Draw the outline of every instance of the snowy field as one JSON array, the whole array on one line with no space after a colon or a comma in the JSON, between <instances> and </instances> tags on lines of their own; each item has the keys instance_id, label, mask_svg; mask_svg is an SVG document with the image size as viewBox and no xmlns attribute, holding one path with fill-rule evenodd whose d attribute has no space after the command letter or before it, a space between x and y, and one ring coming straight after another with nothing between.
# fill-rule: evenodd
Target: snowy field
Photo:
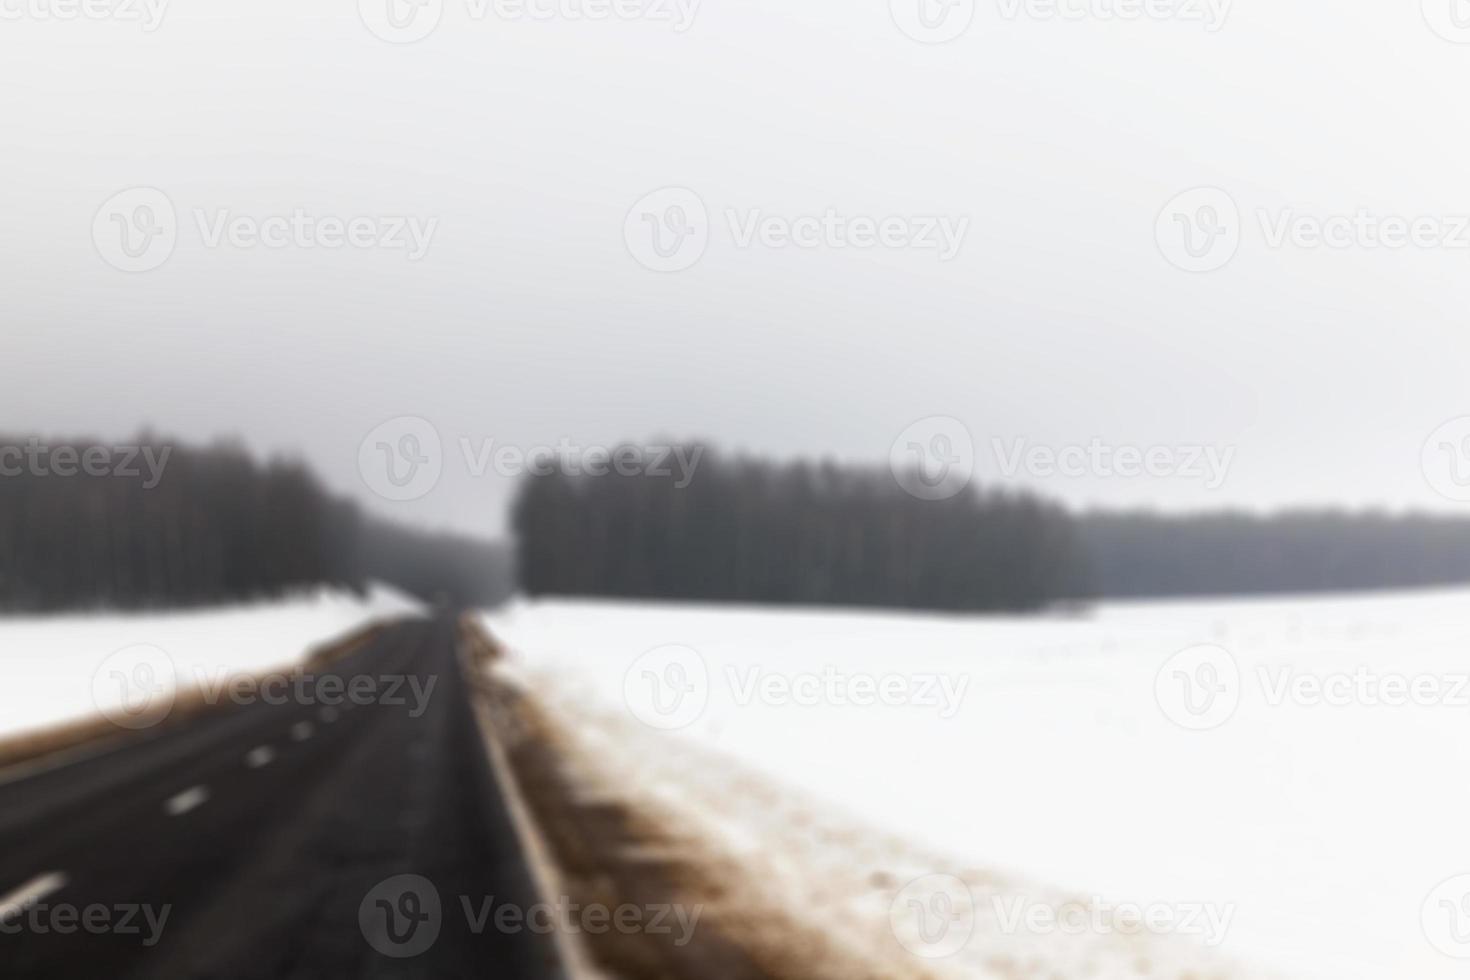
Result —
<instances>
[{"instance_id":1,"label":"snowy field","mask_svg":"<svg viewBox=\"0 0 1470 980\"><path fill-rule=\"evenodd\" d=\"M0 687L0 738L116 711L130 688L140 683L160 683L179 690L201 683L212 684L233 675L294 665L316 644L337 638L372 621L421 612L418 602L385 586L374 586L365 598L332 589L282 600L167 613L124 614L120 613L0 617L0 651L6 683Z\"/></svg>"},{"instance_id":2,"label":"snowy field","mask_svg":"<svg viewBox=\"0 0 1470 980\"><path fill-rule=\"evenodd\" d=\"M1433 980L1464 977L1470 946L1470 864L1470 591L1368 596L1111 604L1086 612L1037 618L968 617L590 602L527 602L486 616L486 624L513 647L513 672L578 725L614 773L659 784L652 790L732 838L745 833L752 856L786 846L792 822L869 828L872 846L850 844L841 862L806 844L813 879L861 855L865 880L903 883L926 873L975 881L1022 882L1081 901L1092 914L1080 932L1112 934L1111 902L1160 915L1155 931L1237 966L1188 975L1311 980ZM976 931L1007 934L974 940L983 950L911 944L938 976L1135 976L1121 955L1100 964L1097 942L1068 961L1060 929L1043 917L1014 925L1026 906L991 903L972 885ZM756 772L797 799L819 801L818 814L783 807L731 773Z\"/></svg>"}]
</instances>

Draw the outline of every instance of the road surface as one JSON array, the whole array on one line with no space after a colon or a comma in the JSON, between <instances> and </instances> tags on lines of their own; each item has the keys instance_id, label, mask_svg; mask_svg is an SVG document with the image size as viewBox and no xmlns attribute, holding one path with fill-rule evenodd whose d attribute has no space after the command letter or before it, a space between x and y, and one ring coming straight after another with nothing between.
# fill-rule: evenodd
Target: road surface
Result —
<instances>
[{"instance_id":1,"label":"road surface","mask_svg":"<svg viewBox=\"0 0 1470 980\"><path fill-rule=\"evenodd\" d=\"M160 725L116 750L0 785L0 974L7 978L244 978L531 978L557 976L547 936L485 918L486 902L528 908L536 899L508 812L490 770L457 663L452 618L396 623L324 674L362 678L357 697L332 706L336 689L327 684L278 703L235 704L176 725Z\"/></svg>"}]
</instances>

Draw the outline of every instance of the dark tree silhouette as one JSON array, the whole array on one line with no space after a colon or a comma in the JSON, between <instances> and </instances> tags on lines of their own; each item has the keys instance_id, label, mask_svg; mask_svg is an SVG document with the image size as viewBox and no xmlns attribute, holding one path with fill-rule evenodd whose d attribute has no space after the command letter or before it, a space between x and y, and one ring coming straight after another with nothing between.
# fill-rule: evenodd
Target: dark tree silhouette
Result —
<instances>
[{"instance_id":1,"label":"dark tree silhouette","mask_svg":"<svg viewBox=\"0 0 1470 980\"><path fill-rule=\"evenodd\" d=\"M1442 517L1298 510L1267 516L1228 512L1177 517L1146 513L1092 513L1077 518L1078 534L1089 563L1089 579L1101 595L1121 597L1335 591L1433 586L1470 582L1470 521Z\"/></svg>"},{"instance_id":2,"label":"dark tree silhouette","mask_svg":"<svg viewBox=\"0 0 1470 980\"><path fill-rule=\"evenodd\" d=\"M1021 493L967 493L942 501L923 501L906 493L887 470L804 463L779 464L750 459L725 460L706 450L693 481L681 490L674 476L556 474L527 478L514 508L522 586L528 593L727 600L773 603L882 605L953 610L1028 609L1079 590L1071 524L1060 508Z\"/></svg>"},{"instance_id":3,"label":"dark tree silhouette","mask_svg":"<svg viewBox=\"0 0 1470 980\"><path fill-rule=\"evenodd\" d=\"M521 583L529 593L889 606L951 610L1029 610L1061 599L1293 592L1443 585L1470 582L1470 520L1300 510L1267 517L1228 512L1178 517L1141 512L1069 514L1028 493L972 490L945 501L921 501L904 492L886 469L720 457L706 450L690 485L680 489L677 476L540 476L523 482L514 509ZM300 461L257 462L237 443L194 448L146 435L134 443L168 459L160 477L42 473L14 461L29 440L0 439L0 610L176 606L276 595L324 583L356 588L375 578L432 601L493 605L513 592L515 576L510 548L456 535L427 533L364 516L355 504L327 493ZM101 447L97 440L75 439L50 446Z\"/></svg>"},{"instance_id":4,"label":"dark tree silhouette","mask_svg":"<svg viewBox=\"0 0 1470 980\"><path fill-rule=\"evenodd\" d=\"M363 518L356 505L326 493L302 463L285 460L257 464L241 446L227 442L196 449L147 435L136 440L135 475L118 474L124 457L112 454L107 475L55 472L50 454L42 467L20 462L14 450L24 451L32 441L0 437L4 474L0 476L0 610L45 610L102 606L123 608L189 605L270 596L325 583L360 589L368 579L379 579L426 598L473 604L500 601L514 589L509 549L461 537L426 534ZM51 456L61 447L104 447L113 445L88 438L47 441ZM154 486L138 460L145 458L143 448L166 463Z\"/></svg>"},{"instance_id":5,"label":"dark tree silhouette","mask_svg":"<svg viewBox=\"0 0 1470 980\"><path fill-rule=\"evenodd\" d=\"M1095 512L1075 517L1031 494L976 490L938 503L918 500L903 492L887 470L722 458L707 450L691 485L679 490L671 478L553 474L524 481L514 511L522 586L528 593L917 607L950 610L1029 609L1049 603L1093 598L1338 591L1470 583L1470 520L1422 516L1297 510L1271 516L1224 513L1181 516Z\"/></svg>"}]
</instances>

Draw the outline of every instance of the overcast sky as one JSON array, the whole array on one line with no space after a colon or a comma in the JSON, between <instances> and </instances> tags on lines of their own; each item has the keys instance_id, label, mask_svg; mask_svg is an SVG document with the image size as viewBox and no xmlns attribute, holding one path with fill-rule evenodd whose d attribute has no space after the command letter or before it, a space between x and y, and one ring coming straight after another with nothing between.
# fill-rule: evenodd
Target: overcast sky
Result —
<instances>
[{"instance_id":1,"label":"overcast sky","mask_svg":"<svg viewBox=\"0 0 1470 980\"><path fill-rule=\"evenodd\" d=\"M1470 510L1433 490L1420 458L1429 435L1470 410L1470 231L1455 226L1470 210L1465 112L1470 46L1451 43L1449 12L1372 0L1252 0L1213 10L1202 0L1155 0L1160 18L1104 20L1110 0L1073 1L1080 18L1051 18L1041 3L980 2L966 31L943 45L887 0L704 0L685 28L661 19L518 18L513 7L478 18L469 0L446 0L437 29L411 45L376 37L353 2L171 3L154 31L127 20L61 20L46 0L0 0L0 254L4 255L2 428L122 439L145 422L191 441L238 433L255 449L303 454L332 487L409 521L497 533L512 481L468 472L459 440L530 447L703 436L736 450L883 462L902 431L930 415L960 419L973 437L980 480L1000 478L995 446L1210 447L1232 453L1226 477L1016 474L1015 478L1071 503L1183 508L1328 503ZM359 473L359 445L377 425L401 415L429 419L443 440L442 476L430 493L401 504L375 498ZM252 221L301 209L314 219L368 217L385 236L399 216L433 231L419 259L406 248L328 248L294 237L283 248L209 242L220 215ZM108 262L106 201L135 186L159 189L176 212L173 249L156 269L126 273ZM636 202L662 187L687 188L706 209L703 255L681 272L647 269ZM1199 273L1166 241L1173 198L1197 186L1219 188L1240 211L1222 267ZM1346 248L1270 242L1286 208L1298 216L1436 217L1417 246L1372 248L1358 220ZM740 243L753 211L783 222L833 212L860 238L862 219L900 218L906 247L776 247L780 229ZM935 218L965 230L957 252L920 247ZM938 29L958 29L969 12L962 3Z\"/></svg>"}]
</instances>

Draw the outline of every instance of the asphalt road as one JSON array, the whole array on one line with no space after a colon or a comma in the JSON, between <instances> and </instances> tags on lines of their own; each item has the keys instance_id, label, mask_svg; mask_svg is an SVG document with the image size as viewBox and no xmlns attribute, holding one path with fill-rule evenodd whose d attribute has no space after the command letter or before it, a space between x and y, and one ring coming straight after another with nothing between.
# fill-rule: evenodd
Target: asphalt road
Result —
<instances>
[{"instance_id":1,"label":"asphalt road","mask_svg":"<svg viewBox=\"0 0 1470 980\"><path fill-rule=\"evenodd\" d=\"M504 802L489 768L455 656L452 619L398 623L328 672L359 684L357 695L333 706L337 688L317 684L278 703L235 704L174 726L165 724L105 754L0 785L0 976L7 978L382 978L537 978L557 975L548 938L507 918L501 929L483 911L510 904L525 909L537 900Z\"/></svg>"}]
</instances>

